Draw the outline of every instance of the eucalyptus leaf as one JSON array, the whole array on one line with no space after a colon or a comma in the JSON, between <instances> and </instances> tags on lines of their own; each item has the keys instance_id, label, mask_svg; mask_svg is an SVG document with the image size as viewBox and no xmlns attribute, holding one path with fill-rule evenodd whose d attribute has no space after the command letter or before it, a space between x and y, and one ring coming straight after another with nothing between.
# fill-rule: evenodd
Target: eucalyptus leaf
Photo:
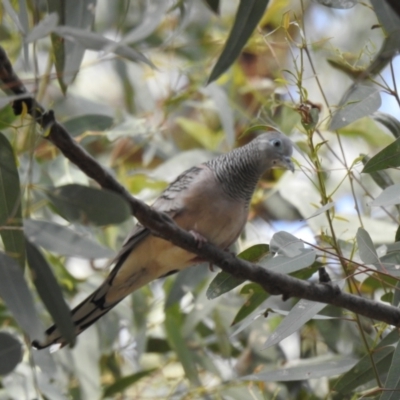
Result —
<instances>
[{"instance_id":1,"label":"eucalyptus leaf","mask_svg":"<svg viewBox=\"0 0 400 400\"><path fill-rule=\"evenodd\" d=\"M310 379L316 379L324 377L330 377L339 375L345 373L355 365L358 360L354 358L345 356L322 356L304 360L297 363L297 366L276 369L245 376L240 380L253 381L262 381L266 382L285 381L298 381Z\"/></svg>"},{"instance_id":2,"label":"eucalyptus leaf","mask_svg":"<svg viewBox=\"0 0 400 400\"><path fill-rule=\"evenodd\" d=\"M208 299L213 299L233 289L238 286L244 282L244 280L236 278L229 274L223 271L219 272L209 286L206 294ZM257 262L269 252L269 246L265 244L260 244L251 247L245 250L237 256L240 258L252 262Z\"/></svg>"},{"instance_id":3,"label":"eucalyptus leaf","mask_svg":"<svg viewBox=\"0 0 400 400\"><path fill-rule=\"evenodd\" d=\"M360 227L357 232L356 238L357 240L358 248L361 260L366 264L370 264L379 263L379 258L372 241L371 237L365 229Z\"/></svg>"},{"instance_id":4,"label":"eucalyptus leaf","mask_svg":"<svg viewBox=\"0 0 400 400\"><path fill-rule=\"evenodd\" d=\"M276 330L269 336L265 344L265 349L278 343L298 330L307 322L311 319L327 305L325 303L321 303L300 299L296 304L289 313L283 320Z\"/></svg>"},{"instance_id":5,"label":"eucalyptus leaf","mask_svg":"<svg viewBox=\"0 0 400 400\"><path fill-rule=\"evenodd\" d=\"M151 369L145 370L120 378L110 385L109 385L104 388L103 397L110 397L115 395L124 391L137 382L143 378L148 376L157 369L153 368Z\"/></svg>"},{"instance_id":6,"label":"eucalyptus leaf","mask_svg":"<svg viewBox=\"0 0 400 400\"><path fill-rule=\"evenodd\" d=\"M102 226L104 225L121 223L130 217L130 208L126 201L120 196L114 192L73 184L55 188L53 191L47 193L48 197L60 213L68 220L83 223L91 222L96 225Z\"/></svg>"},{"instance_id":7,"label":"eucalyptus leaf","mask_svg":"<svg viewBox=\"0 0 400 400\"><path fill-rule=\"evenodd\" d=\"M395 184L385 189L376 199L372 201L371 206L382 206L384 207L393 205L400 204L400 184Z\"/></svg>"},{"instance_id":8,"label":"eucalyptus leaf","mask_svg":"<svg viewBox=\"0 0 400 400\"><path fill-rule=\"evenodd\" d=\"M116 254L110 249L105 247L85 236L67 227L51 222L26 219L24 222L24 228L27 238L33 243L39 245L49 251L62 255L73 257L78 257L90 259L103 258L111 258Z\"/></svg>"},{"instance_id":9,"label":"eucalyptus leaf","mask_svg":"<svg viewBox=\"0 0 400 400\"><path fill-rule=\"evenodd\" d=\"M25 262L25 246L22 228L21 196L19 175L17 170L16 161L12 147L6 137L0 131L0 227L6 228L0 230L0 233L5 249L10 256L16 259L23 269Z\"/></svg>"},{"instance_id":10,"label":"eucalyptus leaf","mask_svg":"<svg viewBox=\"0 0 400 400\"><path fill-rule=\"evenodd\" d=\"M374 371L378 371L379 374L383 374L389 370L394 351L394 347L393 345L397 343L399 339L399 334L396 328L385 337L385 338L380 341L374 349L370 349L371 354L367 354L363 357L346 373L336 382L333 389L343 395L350 393L358 387L375 379L376 376ZM373 360L371 363L371 357L372 356Z\"/></svg>"},{"instance_id":11,"label":"eucalyptus leaf","mask_svg":"<svg viewBox=\"0 0 400 400\"><path fill-rule=\"evenodd\" d=\"M32 271L33 282L43 302L61 333L62 336L72 347L75 342L75 326L72 320L69 307L67 305L63 297L61 289L52 271L45 258L37 248L28 241L26 243L28 263Z\"/></svg>"},{"instance_id":12,"label":"eucalyptus leaf","mask_svg":"<svg viewBox=\"0 0 400 400\"><path fill-rule=\"evenodd\" d=\"M40 323L34 305L33 297L24 278L23 270L17 263L16 261L5 254L0 252L0 296L7 306L22 329L28 334L31 339L37 339L41 340L43 336L43 328Z\"/></svg>"},{"instance_id":13,"label":"eucalyptus leaf","mask_svg":"<svg viewBox=\"0 0 400 400\"><path fill-rule=\"evenodd\" d=\"M389 371L386 380L384 387L385 390L382 393L379 400L394 400L398 399L398 395L400 390L400 376L399 372L400 368L400 347L398 342L395 349Z\"/></svg>"},{"instance_id":14,"label":"eucalyptus leaf","mask_svg":"<svg viewBox=\"0 0 400 400\"><path fill-rule=\"evenodd\" d=\"M111 128L114 120L110 116L99 114L87 114L71 118L63 122L64 126L71 136L77 136L87 131L103 131L107 130Z\"/></svg>"},{"instance_id":15,"label":"eucalyptus leaf","mask_svg":"<svg viewBox=\"0 0 400 400\"><path fill-rule=\"evenodd\" d=\"M362 85L353 85L346 93L343 97L338 106L338 110L333 115L329 128L331 130L337 130L361 118L369 115L376 111L381 106L381 99L378 88Z\"/></svg>"},{"instance_id":16,"label":"eucalyptus leaf","mask_svg":"<svg viewBox=\"0 0 400 400\"><path fill-rule=\"evenodd\" d=\"M358 2L358 0L312 0L317 3L318 3L327 7L339 9L348 9L354 7Z\"/></svg>"},{"instance_id":17,"label":"eucalyptus leaf","mask_svg":"<svg viewBox=\"0 0 400 400\"><path fill-rule=\"evenodd\" d=\"M370 173L378 171L389 168L394 168L400 166L400 137L392 143L386 147L368 161L361 172L365 173Z\"/></svg>"},{"instance_id":18,"label":"eucalyptus leaf","mask_svg":"<svg viewBox=\"0 0 400 400\"><path fill-rule=\"evenodd\" d=\"M54 12L45 16L45 18L38 23L31 31L26 37L25 40L26 43L30 43L34 41L38 40L48 35L53 32L58 24L58 14Z\"/></svg>"},{"instance_id":19,"label":"eucalyptus leaf","mask_svg":"<svg viewBox=\"0 0 400 400\"><path fill-rule=\"evenodd\" d=\"M230 67L237 58L259 22L260 21L269 2L269 0L240 0L239 8L236 14L235 21L222 53L219 58L210 75L208 82L209 83L215 80Z\"/></svg>"},{"instance_id":20,"label":"eucalyptus leaf","mask_svg":"<svg viewBox=\"0 0 400 400\"><path fill-rule=\"evenodd\" d=\"M392 134L396 139L400 137L400 122L398 119L391 115L386 113L380 112L376 111L378 112L376 112L372 114L372 118L387 128Z\"/></svg>"},{"instance_id":21,"label":"eucalyptus leaf","mask_svg":"<svg viewBox=\"0 0 400 400\"><path fill-rule=\"evenodd\" d=\"M0 375L4 375L8 374L13 371L18 364L22 361L23 352L22 351L22 347L20 341L10 334L6 332L0 332Z\"/></svg>"}]
</instances>

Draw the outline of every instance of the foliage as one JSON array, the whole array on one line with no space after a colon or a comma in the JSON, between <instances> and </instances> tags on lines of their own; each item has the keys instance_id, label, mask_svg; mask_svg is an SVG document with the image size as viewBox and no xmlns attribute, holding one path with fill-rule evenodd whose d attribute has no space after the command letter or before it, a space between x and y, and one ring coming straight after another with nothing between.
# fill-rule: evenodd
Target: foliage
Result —
<instances>
[{"instance_id":1,"label":"foliage","mask_svg":"<svg viewBox=\"0 0 400 400\"><path fill-rule=\"evenodd\" d=\"M400 302L399 265L399 222L400 186L398 182L400 123L395 54L399 51L400 18L392 1L372 0L368 3L348 0L242 0L238 1L144 0L134 2L97 0L30 2L4 0L0 5L0 38L17 72L39 101L55 111L56 117L91 155L110 170L129 191L149 204L182 170L246 142L258 129L272 126L288 134L296 144L295 162L298 168L294 176L277 170L263 178L252 201L249 222L236 248L239 257L298 278L316 280L316 271L324 266L335 284L350 293L398 306ZM204 265L193 267L136 291L77 339L75 347L51 353L31 349L30 340L40 338L49 313L72 344L74 340L67 305L77 303L97 287L107 273L105 259L111 259L133 226L128 205L114 193L103 191L57 151L24 110L20 118L13 115L10 96L0 98L0 298L0 350L1 398L93 399L108 398L223 399L292 399L395 398L398 390L398 329L322 303L271 296L256 284L242 281Z\"/></svg>"}]
</instances>

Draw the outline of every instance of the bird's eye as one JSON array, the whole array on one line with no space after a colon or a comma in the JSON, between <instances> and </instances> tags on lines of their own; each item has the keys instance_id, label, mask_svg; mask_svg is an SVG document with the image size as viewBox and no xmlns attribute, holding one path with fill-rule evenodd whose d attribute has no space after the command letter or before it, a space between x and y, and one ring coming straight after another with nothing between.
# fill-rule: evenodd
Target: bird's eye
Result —
<instances>
[{"instance_id":1,"label":"bird's eye","mask_svg":"<svg viewBox=\"0 0 400 400\"><path fill-rule=\"evenodd\" d=\"M278 148L279 147L280 147L282 143L281 140L277 139L276 139L272 141L273 146Z\"/></svg>"}]
</instances>

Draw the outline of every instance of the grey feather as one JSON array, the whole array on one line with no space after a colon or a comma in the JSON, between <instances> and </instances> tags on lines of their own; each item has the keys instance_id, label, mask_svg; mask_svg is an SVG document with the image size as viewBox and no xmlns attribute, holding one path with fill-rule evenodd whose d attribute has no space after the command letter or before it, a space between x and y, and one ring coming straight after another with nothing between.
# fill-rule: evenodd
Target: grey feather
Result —
<instances>
[{"instance_id":1,"label":"grey feather","mask_svg":"<svg viewBox=\"0 0 400 400\"><path fill-rule=\"evenodd\" d=\"M182 228L195 233L221 248L225 249L233 243L240 234L247 219L249 203L259 178L266 170L279 166L293 171L294 167L290 159L292 152L292 145L289 139L277 132L269 132L259 136L248 144L200 165L189 169L183 173L161 194L152 207L158 211L167 213ZM88 327L133 291L153 280L197 263L197 256L152 235L148 229L138 224L126 240L121 250L115 258L115 266L102 285L71 312L77 335ZM57 342L63 346L65 342L57 328L53 325L46 332L46 339L44 343L32 342L36 348L44 348Z\"/></svg>"}]
</instances>

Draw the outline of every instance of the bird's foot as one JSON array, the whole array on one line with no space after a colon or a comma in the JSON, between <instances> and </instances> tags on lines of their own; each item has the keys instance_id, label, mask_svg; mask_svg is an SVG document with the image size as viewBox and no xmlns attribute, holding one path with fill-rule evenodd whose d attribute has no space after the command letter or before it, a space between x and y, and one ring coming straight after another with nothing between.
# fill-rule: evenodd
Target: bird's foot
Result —
<instances>
[{"instance_id":1,"label":"bird's foot","mask_svg":"<svg viewBox=\"0 0 400 400\"><path fill-rule=\"evenodd\" d=\"M198 249L199 248L201 248L204 243L207 243L207 239L199 233L197 231L191 230L188 232L193 236L196 241Z\"/></svg>"}]
</instances>

